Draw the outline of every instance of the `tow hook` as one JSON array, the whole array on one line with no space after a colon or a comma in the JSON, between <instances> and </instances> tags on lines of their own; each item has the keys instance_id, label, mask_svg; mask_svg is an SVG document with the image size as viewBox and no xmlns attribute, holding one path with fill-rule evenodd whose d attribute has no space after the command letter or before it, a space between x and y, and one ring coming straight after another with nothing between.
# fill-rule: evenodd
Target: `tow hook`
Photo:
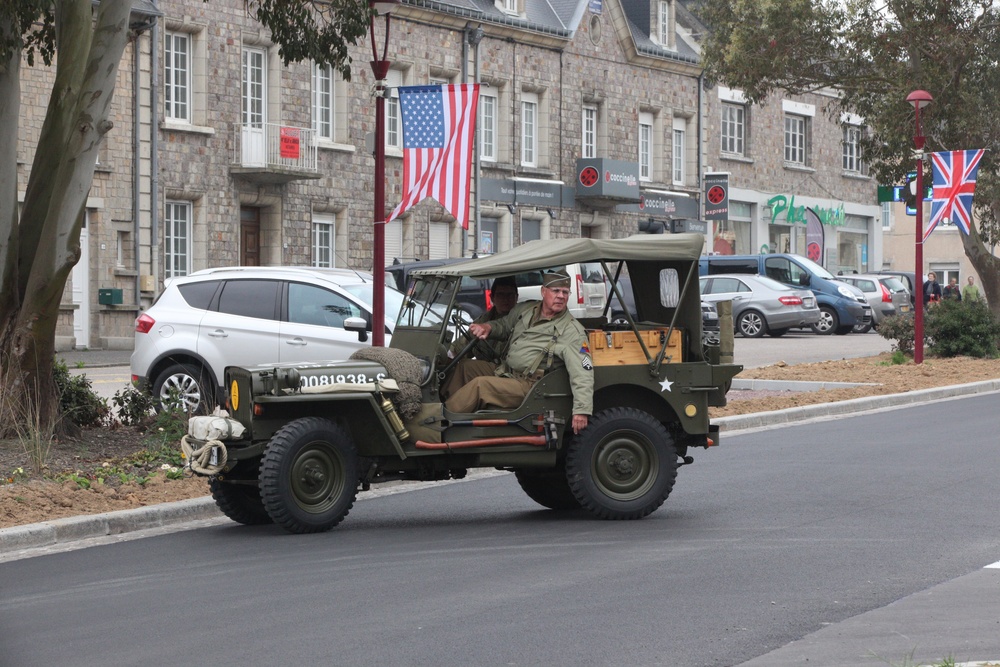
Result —
<instances>
[{"instance_id":1,"label":"tow hook","mask_svg":"<svg viewBox=\"0 0 1000 667\"><path fill-rule=\"evenodd\" d=\"M684 455L686 456L680 457L682 461L680 464L680 466L692 464L694 462L694 458L693 457L689 455Z\"/></svg>"}]
</instances>

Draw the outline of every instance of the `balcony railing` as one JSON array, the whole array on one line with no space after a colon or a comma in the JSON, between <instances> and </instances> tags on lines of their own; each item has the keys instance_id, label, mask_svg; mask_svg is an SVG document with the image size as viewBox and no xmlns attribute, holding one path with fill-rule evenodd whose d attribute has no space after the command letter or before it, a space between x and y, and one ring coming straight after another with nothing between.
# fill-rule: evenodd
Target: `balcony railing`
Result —
<instances>
[{"instance_id":1,"label":"balcony railing","mask_svg":"<svg viewBox=\"0 0 1000 667\"><path fill-rule=\"evenodd\" d=\"M252 181L279 183L295 180L319 178L316 141L313 130L272 123L256 124L246 124L236 123L233 129L234 142L233 173Z\"/></svg>"}]
</instances>

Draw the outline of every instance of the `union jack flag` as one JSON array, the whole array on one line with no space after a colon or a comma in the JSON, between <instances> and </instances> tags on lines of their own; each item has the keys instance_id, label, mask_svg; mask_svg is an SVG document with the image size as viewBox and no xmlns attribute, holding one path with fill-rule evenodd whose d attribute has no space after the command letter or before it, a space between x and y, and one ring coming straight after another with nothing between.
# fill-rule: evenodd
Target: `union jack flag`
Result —
<instances>
[{"instance_id":1,"label":"union jack flag","mask_svg":"<svg viewBox=\"0 0 1000 667\"><path fill-rule=\"evenodd\" d=\"M939 222L951 222L960 228L965 234L969 234L972 217L972 202L979 165L985 149L931 153L933 173L933 187L930 219L924 235L924 241L933 231Z\"/></svg>"},{"instance_id":2,"label":"union jack flag","mask_svg":"<svg viewBox=\"0 0 1000 667\"><path fill-rule=\"evenodd\" d=\"M450 84L444 85L399 87L398 91L402 116L403 142L403 194L401 203L393 210L387 220L391 221L428 196L435 198L454 216L464 229L468 229L471 186L471 162L473 151L479 88L479 84Z\"/></svg>"}]
</instances>

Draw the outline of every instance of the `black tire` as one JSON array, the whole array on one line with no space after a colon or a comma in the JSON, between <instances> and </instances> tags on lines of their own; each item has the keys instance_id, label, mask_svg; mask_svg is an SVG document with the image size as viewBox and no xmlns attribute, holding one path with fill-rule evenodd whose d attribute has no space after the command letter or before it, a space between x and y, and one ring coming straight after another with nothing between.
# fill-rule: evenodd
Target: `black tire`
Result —
<instances>
[{"instance_id":1,"label":"black tire","mask_svg":"<svg viewBox=\"0 0 1000 667\"><path fill-rule=\"evenodd\" d=\"M822 335L830 335L840 327L839 318L835 310L828 306L820 306L820 320L815 324L811 325L812 330L817 334Z\"/></svg>"},{"instance_id":2,"label":"black tire","mask_svg":"<svg viewBox=\"0 0 1000 667\"><path fill-rule=\"evenodd\" d=\"M765 318L760 312L753 310L745 310L737 319L736 327L740 334L747 338L761 338L767 331L767 326Z\"/></svg>"},{"instance_id":3,"label":"black tire","mask_svg":"<svg viewBox=\"0 0 1000 667\"><path fill-rule=\"evenodd\" d=\"M867 333L872 330L873 326L871 323L863 325L856 325L850 330L854 333L862 334Z\"/></svg>"},{"instance_id":4,"label":"black tire","mask_svg":"<svg viewBox=\"0 0 1000 667\"><path fill-rule=\"evenodd\" d=\"M264 507L257 484L252 484L223 482L215 478L210 478L209 484L212 496L220 510L229 518L238 523L246 525L260 525L274 523Z\"/></svg>"},{"instance_id":5,"label":"black tire","mask_svg":"<svg viewBox=\"0 0 1000 667\"><path fill-rule=\"evenodd\" d=\"M570 488L564 470L552 471L522 470L515 470L516 479L526 495L540 505L552 510L578 510L581 506Z\"/></svg>"},{"instance_id":6,"label":"black tire","mask_svg":"<svg viewBox=\"0 0 1000 667\"><path fill-rule=\"evenodd\" d=\"M769 328L767 332L769 336L777 338L785 335L789 330L788 328L778 329L771 329Z\"/></svg>"},{"instance_id":7,"label":"black tire","mask_svg":"<svg viewBox=\"0 0 1000 667\"><path fill-rule=\"evenodd\" d=\"M854 326L848 325L843 325L835 329L834 333L839 336L846 335L854 331Z\"/></svg>"},{"instance_id":8,"label":"black tire","mask_svg":"<svg viewBox=\"0 0 1000 667\"><path fill-rule=\"evenodd\" d=\"M155 409L159 412L177 408L187 414L202 415L211 413L215 407L214 394L208 375L202 368L189 364L175 363L163 370L156 378L151 388Z\"/></svg>"},{"instance_id":9,"label":"black tire","mask_svg":"<svg viewBox=\"0 0 1000 667\"><path fill-rule=\"evenodd\" d=\"M273 436L265 449L260 468L260 494L267 513L276 524L293 533L311 533L328 531L341 522L353 506L358 489L359 471L357 448L345 431L339 426L328 420L316 417L304 417L288 423Z\"/></svg>"},{"instance_id":10,"label":"black tire","mask_svg":"<svg viewBox=\"0 0 1000 667\"><path fill-rule=\"evenodd\" d=\"M611 408L595 415L586 429L572 439L567 449L566 470L568 485L582 508L603 519L636 519L644 517L657 509L670 494L676 478L678 459L673 440L663 425L647 413L633 408Z\"/></svg>"}]
</instances>

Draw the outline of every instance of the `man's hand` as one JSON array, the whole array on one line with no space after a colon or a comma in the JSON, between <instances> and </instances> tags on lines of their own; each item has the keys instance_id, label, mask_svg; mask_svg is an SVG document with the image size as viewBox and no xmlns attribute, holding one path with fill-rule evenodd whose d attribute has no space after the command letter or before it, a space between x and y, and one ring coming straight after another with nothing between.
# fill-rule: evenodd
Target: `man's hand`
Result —
<instances>
[{"instance_id":1,"label":"man's hand","mask_svg":"<svg viewBox=\"0 0 1000 667\"><path fill-rule=\"evenodd\" d=\"M574 434L579 434L582 430L586 428L588 424L588 416L581 414L575 414L572 418L572 427Z\"/></svg>"},{"instance_id":2,"label":"man's hand","mask_svg":"<svg viewBox=\"0 0 1000 667\"><path fill-rule=\"evenodd\" d=\"M483 340L487 339L492 328L489 323L477 324L471 324L469 328L469 332L476 337Z\"/></svg>"}]
</instances>

